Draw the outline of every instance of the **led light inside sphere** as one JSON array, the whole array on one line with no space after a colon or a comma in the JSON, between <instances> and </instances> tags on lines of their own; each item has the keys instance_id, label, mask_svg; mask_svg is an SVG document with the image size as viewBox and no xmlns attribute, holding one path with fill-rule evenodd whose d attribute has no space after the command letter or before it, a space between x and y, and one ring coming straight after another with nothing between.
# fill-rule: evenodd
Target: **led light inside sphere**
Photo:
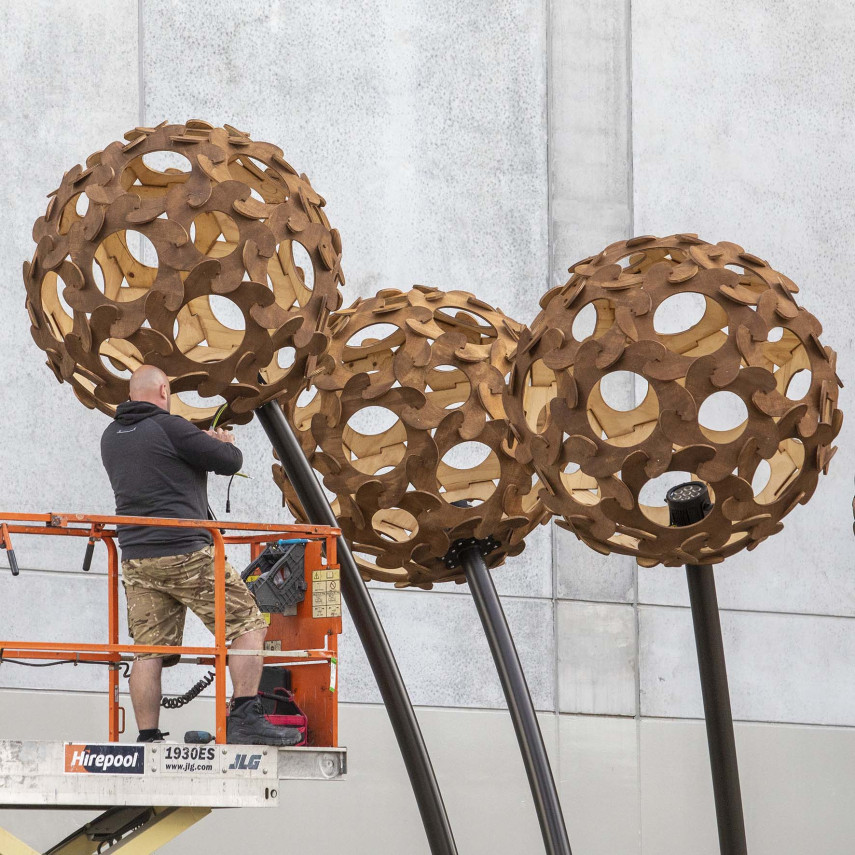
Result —
<instances>
[{"instance_id":1,"label":"led light inside sphere","mask_svg":"<svg viewBox=\"0 0 855 855\"><path fill-rule=\"evenodd\" d=\"M333 335L323 370L312 378L314 387L283 407L305 451L334 501L335 513L365 578L427 588L437 581L463 581L463 570L444 560L452 544L461 538L493 539L499 544L484 560L491 568L523 550L525 536L547 517L532 481L531 470L516 460L507 448L508 428L502 396L522 326L466 292L417 287L406 293L390 289L333 315L329 322ZM293 491L278 465L273 473L297 519L304 517Z\"/></svg>"},{"instance_id":2,"label":"led light inside sphere","mask_svg":"<svg viewBox=\"0 0 855 855\"><path fill-rule=\"evenodd\" d=\"M544 485L542 500L564 525L597 552L631 554L644 566L718 562L744 548L751 549L782 528L781 518L810 499L835 450L831 444L841 427L835 352L820 342L821 326L815 317L795 303L796 284L734 243L709 244L689 233L663 238L641 237L612 244L599 254L575 265L568 283L545 294L539 315L521 337L506 400L517 459L533 466ZM708 485L712 507L705 517L686 527L670 527L665 498L668 489L694 479Z\"/></svg>"},{"instance_id":3,"label":"led light inside sphere","mask_svg":"<svg viewBox=\"0 0 855 855\"><path fill-rule=\"evenodd\" d=\"M703 492L703 487L698 484L693 483L677 487L671 490L667 495L670 500L680 502L685 502L697 499Z\"/></svg>"},{"instance_id":4,"label":"led light inside sphere","mask_svg":"<svg viewBox=\"0 0 855 855\"><path fill-rule=\"evenodd\" d=\"M127 397L130 372L144 362L159 366L171 378L174 412L206 427L223 404L227 405L219 421L247 422L254 408L276 397L296 395L327 347L326 317L341 303L341 241L323 214L324 201L284 159L281 150L227 125L221 129L196 119L185 124L134 129L125 135L126 143L114 142L65 174L44 215L34 224L35 256L23 267L32 335L60 382L70 382L82 403L110 414Z\"/></svg>"}]
</instances>

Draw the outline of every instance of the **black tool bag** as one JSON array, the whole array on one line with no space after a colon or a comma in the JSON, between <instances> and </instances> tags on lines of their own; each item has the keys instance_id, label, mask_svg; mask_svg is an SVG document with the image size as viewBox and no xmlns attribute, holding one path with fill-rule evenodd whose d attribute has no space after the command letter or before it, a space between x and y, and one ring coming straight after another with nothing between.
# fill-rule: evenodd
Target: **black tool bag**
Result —
<instances>
[{"instance_id":1,"label":"black tool bag","mask_svg":"<svg viewBox=\"0 0 855 855\"><path fill-rule=\"evenodd\" d=\"M305 599L307 587L304 574L304 555L306 540L280 540L270 545L242 572L241 577L255 598L260 611L270 613L281 613Z\"/></svg>"}]
</instances>

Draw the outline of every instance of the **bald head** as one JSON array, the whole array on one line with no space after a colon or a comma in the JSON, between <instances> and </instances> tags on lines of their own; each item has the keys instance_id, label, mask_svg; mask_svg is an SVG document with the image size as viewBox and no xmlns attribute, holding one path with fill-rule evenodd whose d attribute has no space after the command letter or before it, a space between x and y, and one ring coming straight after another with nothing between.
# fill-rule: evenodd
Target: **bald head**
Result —
<instances>
[{"instance_id":1,"label":"bald head","mask_svg":"<svg viewBox=\"0 0 855 855\"><path fill-rule=\"evenodd\" d=\"M165 410L169 411L170 386L168 376L157 367L149 365L142 365L131 376L129 386L129 400L149 402Z\"/></svg>"}]
</instances>

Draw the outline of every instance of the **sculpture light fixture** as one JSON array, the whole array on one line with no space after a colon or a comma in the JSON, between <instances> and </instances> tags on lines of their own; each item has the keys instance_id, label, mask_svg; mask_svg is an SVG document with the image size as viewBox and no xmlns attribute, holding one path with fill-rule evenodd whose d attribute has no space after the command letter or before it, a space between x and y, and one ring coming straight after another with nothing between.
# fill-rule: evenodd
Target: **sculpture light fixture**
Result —
<instances>
[{"instance_id":1,"label":"sculpture light fixture","mask_svg":"<svg viewBox=\"0 0 855 855\"><path fill-rule=\"evenodd\" d=\"M644 566L718 562L782 529L781 518L810 498L835 449L830 445L841 427L835 353L820 342L820 322L795 302L796 286L785 276L733 243L708 244L691 234L662 238L642 237L613 244L598 255L574 265L570 281L544 295L541 312L522 336L506 402L519 460L532 464L545 486L543 502L559 521L594 550L632 555ZM670 528L664 488L655 481L668 473L692 474L708 485L714 504L707 517L686 528ZM608 385L619 372L630 394L610 404ZM697 309L693 324L670 326L669 309L678 319Z\"/></svg>"}]
</instances>

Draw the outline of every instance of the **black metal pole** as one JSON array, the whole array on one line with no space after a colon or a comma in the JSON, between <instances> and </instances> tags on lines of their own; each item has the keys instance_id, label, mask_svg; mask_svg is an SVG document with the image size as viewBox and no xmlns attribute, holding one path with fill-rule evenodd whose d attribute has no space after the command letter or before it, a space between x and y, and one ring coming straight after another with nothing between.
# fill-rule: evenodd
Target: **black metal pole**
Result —
<instances>
[{"instance_id":1,"label":"black metal pole","mask_svg":"<svg viewBox=\"0 0 855 855\"><path fill-rule=\"evenodd\" d=\"M376 679L403 757L426 832L432 855L457 855L457 849L440 791L421 731L399 669L368 590L362 579L348 544L343 537L338 537L338 558L341 568L342 593ZM274 448L310 522L317 525L339 526L336 517L283 412L274 401L254 410Z\"/></svg>"},{"instance_id":2,"label":"black metal pole","mask_svg":"<svg viewBox=\"0 0 855 855\"><path fill-rule=\"evenodd\" d=\"M733 724L713 567L709 565L686 565L686 569L701 683L713 784L721 855L747 855L747 847Z\"/></svg>"},{"instance_id":3,"label":"black metal pole","mask_svg":"<svg viewBox=\"0 0 855 855\"><path fill-rule=\"evenodd\" d=\"M699 667L721 855L747 855L747 844L730 698L713 567L709 565L687 565L686 571ZM684 526L702 520L711 507L706 486L700 482L692 482L674 487L666 496L672 525Z\"/></svg>"},{"instance_id":4,"label":"black metal pole","mask_svg":"<svg viewBox=\"0 0 855 855\"><path fill-rule=\"evenodd\" d=\"M508 624L492 579L478 547L472 546L461 550L460 559L494 659L516 733L539 821L546 851L550 855L572 855L557 790L526 680Z\"/></svg>"}]
</instances>

